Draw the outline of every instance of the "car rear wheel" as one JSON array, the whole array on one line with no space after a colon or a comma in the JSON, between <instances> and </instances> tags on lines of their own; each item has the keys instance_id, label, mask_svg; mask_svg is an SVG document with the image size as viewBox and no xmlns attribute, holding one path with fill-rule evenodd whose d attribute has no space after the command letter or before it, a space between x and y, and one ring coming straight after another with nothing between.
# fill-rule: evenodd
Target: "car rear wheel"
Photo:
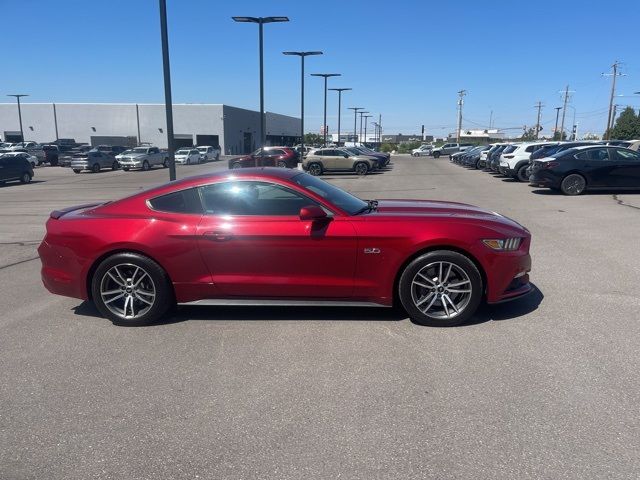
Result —
<instances>
[{"instance_id":1,"label":"car rear wheel","mask_svg":"<svg viewBox=\"0 0 640 480\"><path fill-rule=\"evenodd\" d=\"M154 261L147 257L134 253L118 253L107 258L98 266L92 278L91 285L92 299L98 310L115 324L126 326L141 326L156 322L162 317L175 302L170 282L166 272Z\"/></svg>"},{"instance_id":2,"label":"car rear wheel","mask_svg":"<svg viewBox=\"0 0 640 480\"><path fill-rule=\"evenodd\" d=\"M281 160L277 162L277 167L282 168L287 168L287 163L284 161Z\"/></svg>"},{"instance_id":3,"label":"car rear wheel","mask_svg":"<svg viewBox=\"0 0 640 480\"><path fill-rule=\"evenodd\" d=\"M518 169L516 174L517 178L520 182L528 182L529 178L528 171L528 165L525 164Z\"/></svg>"},{"instance_id":4,"label":"car rear wheel","mask_svg":"<svg viewBox=\"0 0 640 480\"><path fill-rule=\"evenodd\" d=\"M144 171L148 171L150 169L150 165L148 161L146 160L144 160L142 166L142 170Z\"/></svg>"},{"instance_id":5,"label":"car rear wheel","mask_svg":"<svg viewBox=\"0 0 640 480\"><path fill-rule=\"evenodd\" d=\"M439 152L434 152L433 155L434 158L439 158L440 154Z\"/></svg>"},{"instance_id":6,"label":"car rear wheel","mask_svg":"<svg viewBox=\"0 0 640 480\"><path fill-rule=\"evenodd\" d=\"M169 166L169 159L167 158L165 158L163 162L163 168L168 168Z\"/></svg>"},{"instance_id":7,"label":"car rear wheel","mask_svg":"<svg viewBox=\"0 0 640 480\"><path fill-rule=\"evenodd\" d=\"M111 167L112 171L113 169L114 171L119 169L119 163L116 161L114 161Z\"/></svg>"},{"instance_id":8,"label":"car rear wheel","mask_svg":"<svg viewBox=\"0 0 640 480\"><path fill-rule=\"evenodd\" d=\"M220 157L220 155L218 154L216 154L215 161L219 161Z\"/></svg>"},{"instance_id":9,"label":"car rear wheel","mask_svg":"<svg viewBox=\"0 0 640 480\"><path fill-rule=\"evenodd\" d=\"M25 183L30 183L32 178L31 176L28 172L24 172L20 179L21 183L27 184Z\"/></svg>"},{"instance_id":10,"label":"car rear wheel","mask_svg":"<svg viewBox=\"0 0 640 480\"><path fill-rule=\"evenodd\" d=\"M101 168L99 164L97 163L96 163L92 165L92 169L90 170L94 173L96 173L100 172Z\"/></svg>"},{"instance_id":11,"label":"car rear wheel","mask_svg":"<svg viewBox=\"0 0 640 480\"><path fill-rule=\"evenodd\" d=\"M319 176L322 175L323 171L323 166L319 163L315 162L308 165L308 171L311 175L315 176Z\"/></svg>"},{"instance_id":12,"label":"car rear wheel","mask_svg":"<svg viewBox=\"0 0 640 480\"><path fill-rule=\"evenodd\" d=\"M73 172L77 174L81 173L81 170L79 169L73 169Z\"/></svg>"},{"instance_id":13,"label":"car rear wheel","mask_svg":"<svg viewBox=\"0 0 640 480\"><path fill-rule=\"evenodd\" d=\"M571 196L579 195L583 193L586 188L586 180L582 175L578 174L570 174L564 178L561 184L560 188L563 194Z\"/></svg>"},{"instance_id":14,"label":"car rear wheel","mask_svg":"<svg viewBox=\"0 0 640 480\"><path fill-rule=\"evenodd\" d=\"M242 164L239 162L234 162L231 166L232 169L237 169L242 168Z\"/></svg>"},{"instance_id":15,"label":"car rear wheel","mask_svg":"<svg viewBox=\"0 0 640 480\"><path fill-rule=\"evenodd\" d=\"M365 175L368 173L369 169L368 165L366 163L362 162L358 162L354 167L354 171L359 175Z\"/></svg>"},{"instance_id":16,"label":"car rear wheel","mask_svg":"<svg viewBox=\"0 0 640 480\"><path fill-rule=\"evenodd\" d=\"M482 297L482 278L475 264L467 257L457 252L445 250L438 250L422 255L411 262L404 270L399 281L399 295L401 303L411 318L417 323L422 325L446 327L459 325L466 321L475 313Z\"/></svg>"}]
</instances>

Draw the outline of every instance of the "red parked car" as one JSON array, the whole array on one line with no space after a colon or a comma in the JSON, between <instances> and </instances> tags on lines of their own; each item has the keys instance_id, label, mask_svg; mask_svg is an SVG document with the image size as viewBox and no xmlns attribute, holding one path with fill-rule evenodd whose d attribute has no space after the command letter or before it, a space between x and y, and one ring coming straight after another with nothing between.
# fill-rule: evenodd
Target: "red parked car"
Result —
<instances>
[{"instance_id":1,"label":"red parked car","mask_svg":"<svg viewBox=\"0 0 640 480\"><path fill-rule=\"evenodd\" d=\"M73 207L52 212L46 226L47 233L39 248L44 286L53 293L93 301L101 313L119 325L144 325L159 320L174 303L204 305L295 305L392 306L397 299L417 323L439 326L453 326L470 319L483 299L492 304L519 297L531 291L528 274L531 264L529 253L530 235L526 228L505 217L467 204L420 200L362 200L316 177L294 170L274 168L254 168L216 173L184 179L111 202Z\"/></svg>"},{"instance_id":2,"label":"red parked car","mask_svg":"<svg viewBox=\"0 0 640 480\"><path fill-rule=\"evenodd\" d=\"M298 154L293 148L287 147L281 147L271 146L264 148L264 154L261 154L261 148L250 154L240 157L233 158L228 161L228 167L231 169L257 167L263 166L268 167L296 168L299 160Z\"/></svg>"}]
</instances>

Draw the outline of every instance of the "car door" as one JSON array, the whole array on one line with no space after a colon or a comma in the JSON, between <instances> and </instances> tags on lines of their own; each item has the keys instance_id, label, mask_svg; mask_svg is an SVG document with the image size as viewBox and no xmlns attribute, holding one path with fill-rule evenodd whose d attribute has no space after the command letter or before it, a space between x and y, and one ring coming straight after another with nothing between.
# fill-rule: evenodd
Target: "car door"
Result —
<instances>
[{"instance_id":1,"label":"car door","mask_svg":"<svg viewBox=\"0 0 640 480\"><path fill-rule=\"evenodd\" d=\"M0 181L4 181L11 180L16 178L16 165L19 163L16 161L10 161L13 160L9 157L0 158Z\"/></svg>"},{"instance_id":2,"label":"car door","mask_svg":"<svg viewBox=\"0 0 640 480\"><path fill-rule=\"evenodd\" d=\"M610 174L610 179L612 186L616 186L628 188L640 188L640 153L626 149L611 149L613 154L613 164Z\"/></svg>"},{"instance_id":3,"label":"car door","mask_svg":"<svg viewBox=\"0 0 640 480\"><path fill-rule=\"evenodd\" d=\"M331 170L343 170L347 169L345 162L344 152L333 149L328 149L330 150L325 150L324 158L325 163L328 164Z\"/></svg>"},{"instance_id":4,"label":"car door","mask_svg":"<svg viewBox=\"0 0 640 480\"><path fill-rule=\"evenodd\" d=\"M587 177L588 186L599 188L610 186L612 181L611 174L614 164L611 157L613 153L609 148L604 146L599 148L592 148L577 154L576 158L584 160L585 173Z\"/></svg>"},{"instance_id":5,"label":"car door","mask_svg":"<svg viewBox=\"0 0 640 480\"><path fill-rule=\"evenodd\" d=\"M323 222L304 221L299 218L300 207L318 204L296 190L280 184L262 181L234 180L203 186L200 190L205 212L198 229L198 242L204 261L210 270L214 287L226 296L257 298L281 297L306 298L347 298L353 293L357 242L355 231L348 217L336 215Z\"/></svg>"}]
</instances>

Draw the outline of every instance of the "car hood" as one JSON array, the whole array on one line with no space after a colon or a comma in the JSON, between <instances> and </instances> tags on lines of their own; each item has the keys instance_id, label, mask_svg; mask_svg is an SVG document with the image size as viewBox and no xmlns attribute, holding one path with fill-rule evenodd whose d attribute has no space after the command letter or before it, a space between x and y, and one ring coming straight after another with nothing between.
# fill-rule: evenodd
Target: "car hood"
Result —
<instances>
[{"instance_id":1,"label":"car hood","mask_svg":"<svg viewBox=\"0 0 640 480\"><path fill-rule=\"evenodd\" d=\"M146 154L146 153L124 153L117 156L121 157L134 158L147 155Z\"/></svg>"},{"instance_id":2,"label":"car hood","mask_svg":"<svg viewBox=\"0 0 640 480\"><path fill-rule=\"evenodd\" d=\"M454 202L427 200L402 200L388 199L386 200L378 200L377 210L370 215L375 216L399 216L440 217L455 217L463 219L488 220L512 227L527 229L515 221L497 213L471 205Z\"/></svg>"}]
</instances>

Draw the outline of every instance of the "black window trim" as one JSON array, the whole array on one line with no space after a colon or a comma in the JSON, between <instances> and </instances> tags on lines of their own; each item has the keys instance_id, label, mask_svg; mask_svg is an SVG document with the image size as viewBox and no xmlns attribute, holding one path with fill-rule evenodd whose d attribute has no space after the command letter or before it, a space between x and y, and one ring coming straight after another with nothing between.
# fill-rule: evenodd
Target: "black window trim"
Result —
<instances>
[{"instance_id":1,"label":"black window trim","mask_svg":"<svg viewBox=\"0 0 640 480\"><path fill-rule=\"evenodd\" d=\"M198 186L189 186L184 188L183 188L159 195L146 199L145 203L150 210L155 212L167 214L194 215L204 216L204 205L201 197L198 190ZM192 189L196 190L197 197L200 203L200 213L188 212L171 212L157 209L152 206L151 202L156 199L173 194L186 191Z\"/></svg>"}]
</instances>

